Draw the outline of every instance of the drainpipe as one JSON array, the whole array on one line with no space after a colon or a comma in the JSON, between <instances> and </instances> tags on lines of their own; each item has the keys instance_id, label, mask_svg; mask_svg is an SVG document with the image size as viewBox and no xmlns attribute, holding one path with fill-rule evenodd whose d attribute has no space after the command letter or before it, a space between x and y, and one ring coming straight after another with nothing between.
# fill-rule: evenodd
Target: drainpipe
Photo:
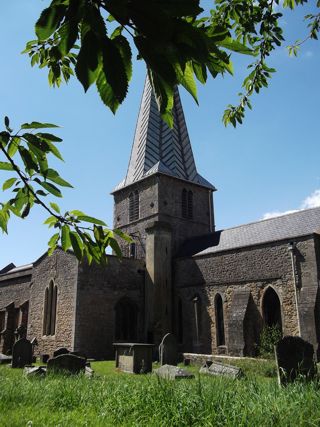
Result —
<instances>
[{"instance_id":1,"label":"drainpipe","mask_svg":"<svg viewBox=\"0 0 320 427\"><path fill-rule=\"evenodd\" d=\"M298 297L297 292L298 294L297 285L298 285L297 280L295 265L294 250L296 249L296 245L295 242L290 242L288 245L288 250L290 254L291 258L292 270L292 274L294 286L294 291L296 308L297 314L298 334L300 337L301 335L300 319L299 312L298 301Z\"/></svg>"}]
</instances>

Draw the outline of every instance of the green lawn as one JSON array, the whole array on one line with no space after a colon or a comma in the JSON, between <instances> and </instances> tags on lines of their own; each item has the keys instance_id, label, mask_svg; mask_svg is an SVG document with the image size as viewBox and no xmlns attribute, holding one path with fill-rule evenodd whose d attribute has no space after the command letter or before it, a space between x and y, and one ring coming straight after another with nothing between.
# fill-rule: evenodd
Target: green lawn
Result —
<instances>
[{"instance_id":1,"label":"green lawn","mask_svg":"<svg viewBox=\"0 0 320 427\"><path fill-rule=\"evenodd\" d=\"M135 375L120 373L115 370L114 362L95 362L91 364L95 372L95 377L91 379L81 376L70 377L54 376L43 378L26 378L20 369L14 370L5 365L0 366L0 427L28 426L182 426L320 426L320 388L317 383L307 384L298 383L281 390L277 384L273 362L245 360L232 360L232 364L240 366L246 374L245 378L239 380L195 375L195 380L182 380L174 382L163 380L159 381L154 375ZM196 373L198 369L191 366L190 370Z\"/></svg>"}]
</instances>

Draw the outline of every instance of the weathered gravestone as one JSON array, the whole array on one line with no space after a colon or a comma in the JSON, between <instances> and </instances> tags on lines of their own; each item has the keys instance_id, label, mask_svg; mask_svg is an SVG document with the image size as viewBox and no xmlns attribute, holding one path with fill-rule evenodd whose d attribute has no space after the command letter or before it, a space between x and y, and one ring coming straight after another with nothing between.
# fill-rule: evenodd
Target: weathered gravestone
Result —
<instances>
[{"instance_id":1,"label":"weathered gravestone","mask_svg":"<svg viewBox=\"0 0 320 427\"><path fill-rule=\"evenodd\" d=\"M71 352L66 348L60 348L58 349L53 352L53 356L54 358L61 355L68 354Z\"/></svg>"},{"instance_id":2,"label":"weathered gravestone","mask_svg":"<svg viewBox=\"0 0 320 427\"><path fill-rule=\"evenodd\" d=\"M10 356L5 355L1 353L0 354L0 364L6 364L11 363L12 359L12 357Z\"/></svg>"},{"instance_id":3,"label":"weathered gravestone","mask_svg":"<svg viewBox=\"0 0 320 427\"><path fill-rule=\"evenodd\" d=\"M286 336L277 343L275 347L275 352L278 374L278 380L280 385L285 385L294 381L298 378L303 378L309 380L313 379L316 373L316 367L314 359L314 350L312 345L300 337L294 336Z\"/></svg>"},{"instance_id":4,"label":"weathered gravestone","mask_svg":"<svg viewBox=\"0 0 320 427\"><path fill-rule=\"evenodd\" d=\"M12 368L22 368L26 366L27 365L31 365L33 356L32 345L30 341L25 338L22 338L15 342L13 346L12 353Z\"/></svg>"},{"instance_id":5,"label":"weathered gravestone","mask_svg":"<svg viewBox=\"0 0 320 427\"><path fill-rule=\"evenodd\" d=\"M182 379L190 379L194 378L194 375L184 369L180 368L176 366L168 365L164 365L159 368L154 370L154 372L158 377L171 380Z\"/></svg>"},{"instance_id":6,"label":"weathered gravestone","mask_svg":"<svg viewBox=\"0 0 320 427\"><path fill-rule=\"evenodd\" d=\"M233 378L239 378L243 376L243 373L241 369L237 367L231 365L223 364L218 362L214 362L208 361L200 368L199 373L204 374L219 376L225 376Z\"/></svg>"},{"instance_id":7,"label":"weathered gravestone","mask_svg":"<svg viewBox=\"0 0 320 427\"><path fill-rule=\"evenodd\" d=\"M178 358L177 343L176 339L174 335L170 333L167 333L163 338L159 346L159 350L160 362L161 366L164 365L177 365Z\"/></svg>"},{"instance_id":8,"label":"weathered gravestone","mask_svg":"<svg viewBox=\"0 0 320 427\"><path fill-rule=\"evenodd\" d=\"M49 373L66 372L64 373L77 374L85 371L86 363L86 359L75 355L69 354L63 354L56 357L49 359L47 365L47 372Z\"/></svg>"}]
</instances>

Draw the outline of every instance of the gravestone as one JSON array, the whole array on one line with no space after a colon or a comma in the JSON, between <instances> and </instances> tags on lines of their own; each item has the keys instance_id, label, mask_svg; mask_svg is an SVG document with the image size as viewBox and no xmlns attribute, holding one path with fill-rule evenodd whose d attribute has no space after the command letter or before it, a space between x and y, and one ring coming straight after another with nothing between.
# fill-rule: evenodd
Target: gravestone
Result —
<instances>
[{"instance_id":1,"label":"gravestone","mask_svg":"<svg viewBox=\"0 0 320 427\"><path fill-rule=\"evenodd\" d=\"M32 345L30 341L25 338L23 338L19 340L13 345L12 354L12 368L22 368L26 366L27 365L31 365L32 363L33 352L32 351Z\"/></svg>"},{"instance_id":2,"label":"gravestone","mask_svg":"<svg viewBox=\"0 0 320 427\"><path fill-rule=\"evenodd\" d=\"M171 380L182 379L190 379L194 378L194 375L184 369L180 368L179 367L165 364L159 368L154 370L154 372L158 377Z\"/></svg>"},{"instance_id":3,"label":"gravestone","mask_svg":"<svg viewBox=\"0 0 320 427\"><path fill-rule=\"evenodd\" d=\"M61 355L65 354L69 354L71 352L66 348L60 348L58 349L53 352L53 356L54 358Z\"/></svg>"},{"instance_id":4,"label":"gravestone","mask_svg":"<svg viewBox=\"0 0 320 427\"><path fill-rule=\"evenodd\" d=\"M7 364L11 363L12 359L12 356L8 356L1 353L0 354L0 364Z\"/></svg>"},{"instance_id":5,"label":"gravestone","mask_svg":"<svg viewBox=\"0 0 320 427\"><path fill-rule=\"evenodd\" d=\"M314 379L316 372L316 365L314 359L314 350L312 344L297 336L286 336L277 343L275 347L275 352L277 367L279 385L285 385L294 381L298 378L303 378L309 380Z\"/></svg>"},{"instance_id":6,"label":"gravestone","mask_svg":"<svg viewBox=\"0 0 320 427\"><path fill-rule=\"evenodd\" d=\"M239 378L243 376L243 373L240 368L231 365L223 364L218 362L214 362L208 361L200 368L199 373L204 374L219 376L225 376L233 378Z\"/></svg>"},{"instance_id":7,"label":"gravestone","mask_svg":"<svg viewBox=\"0 0 320 427\"><path fill-rule=\"evenodd\" d=\"M27 376L35 376L42 377L46 375L46 367L42 366L35 366L37 367L31 366L26 366L24 369L24 374Z\"/></svg>"},{"instance_id":8,"label":"gravestone","mask_svg":"<svg viewBox=\"0 0 320 427\"><path fill-rule=\"evenodd\" d=\"M159 350L160 362L161 366L164 365L177 365L178 358L177 343L176 339L174 335L170 333L167 333L163 338L159 346Z\"/></svg>"},{"instance_id":9,"label":"gravestone","mask_svg":"<svg viewBox=\"0 0 320 427\"><path fill-rule=\"evenodd\" d=\"M47 372L54 373L61 372L61 371L72 374L77 374L85 371L86 359L75 355L69 354L62 354L58 356L50 359L49 358L47 365Z\"/></svg>"}]
</instances>

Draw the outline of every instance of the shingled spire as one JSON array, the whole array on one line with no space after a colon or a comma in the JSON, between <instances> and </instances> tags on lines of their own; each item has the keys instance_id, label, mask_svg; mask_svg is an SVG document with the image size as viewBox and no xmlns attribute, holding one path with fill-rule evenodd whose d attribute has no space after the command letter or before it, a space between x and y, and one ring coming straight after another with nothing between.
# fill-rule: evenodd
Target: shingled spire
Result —
<instances>
[{"instance_id":1,"label":"shingled spire","mask_svg":"<svg viewBox=\"0 0 320 427\"><path fill-rule=\"evenodd\" d=\"M162 120L149 79L146 80L140 108L130 160L126 177L117 187L114 191L118 190L155 173L160 173L172 176L204 186L213 190L215 189L212 185L197 173L196 167L186 125L178 89L176 88L174 95L173 120L174 124L172 129Z\"/></svg>"}]
</instances>

